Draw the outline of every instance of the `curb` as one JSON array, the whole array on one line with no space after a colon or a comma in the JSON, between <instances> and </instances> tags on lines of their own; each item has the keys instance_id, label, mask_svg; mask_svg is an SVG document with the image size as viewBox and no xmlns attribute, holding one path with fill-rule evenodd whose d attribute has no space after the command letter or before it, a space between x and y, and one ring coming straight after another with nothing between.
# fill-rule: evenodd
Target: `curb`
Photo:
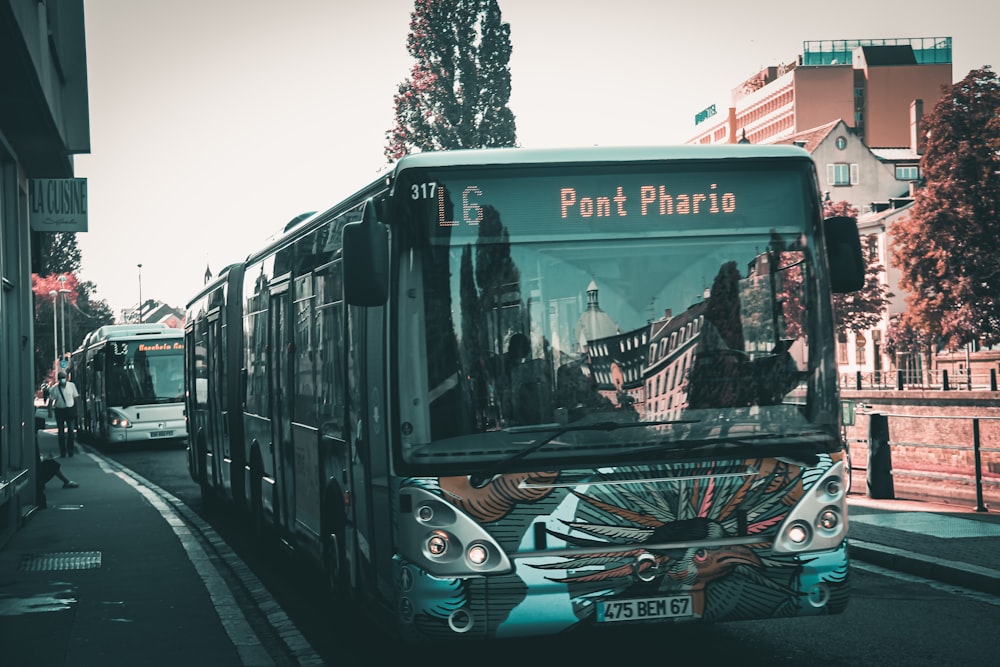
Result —
<instances>
[{"instance_id":1,"label":"curb","mask_svg":"<svg viewBox=\"0 0 1000 667\"><path fill-rule=\"evenodd\" d=\"M889 569L968 588L995 595L1000 595L1000 570L935 558L892 547L854 539L850 539L848 545L850 557Z\"/></svg>"}]
</instances>

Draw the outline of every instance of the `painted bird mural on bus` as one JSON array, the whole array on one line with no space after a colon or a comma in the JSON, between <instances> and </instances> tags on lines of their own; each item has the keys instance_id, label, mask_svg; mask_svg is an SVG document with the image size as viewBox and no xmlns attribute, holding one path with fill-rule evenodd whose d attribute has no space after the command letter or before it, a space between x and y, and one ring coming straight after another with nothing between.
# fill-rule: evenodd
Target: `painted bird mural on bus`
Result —
<instances>
[{"instance_id":1,"label":"painted bird mural on bus","mask_svg":"<svg viewBox=\"0 0 1000 667\"><path fill-rule=\"evenodd\" d=\"M462 477L407 480L446 498L490 532L507 553L532 552L515 560L515 571L500 578L443 579L419 575L412 585L431 606L414 609L414 625L427 637L448 634L445 618L453 609L481 605L488 586L492 633L498 636L520 634L518 629L546 623L555 632L594 617L598 600L691 595L690 617L712 621L795 615L810 605L803 592L830 576L846 578L846 555L841 552L815 557L771 554L771 536L801 497L839 458L822 454L813 468L771 458L608 468L587 473L580 471L517 473L497 476L481 485ZM538 543L540 531L549 537L545 546ZM544 593L544 603L528 592Z\"/></svg>"},{"instance_id":2,"label":"painted bird mural on bus","mask_svg":"<svg viewBox=\"0 0 1000 667\"><path fill-rule=\"evenodd\" d=\"M563 530L551 529L550 534L581 550L581 556L569 556L560 561L533 565L554 572L553 580L568 584L581 617L593 612L593 603L603 597L660 595L683 592L691 595L695 617L711 620L718 618L756 618L763 616L790 616L801 604L797 579L803 570L801 557L768 555L771 542L702 546L703 541L765 534L779 524L812 481L803 478L804 469L817 478L833 462L827 457L819 472L774 459L740 462L759 471L752 477L729 475L730 469L707 468L696 463L673 466L673 474L698 479L652 487L646 483L601 484L600 476L586 492L572 492L579 502L575 520L563 521ZM642 478L652 472L641 468L616 469L615 478ZM651 546L611 551L609 547L647 544ZM654 548L663 543L692 545L675 548Z\"/></svg>"}]
</instances>

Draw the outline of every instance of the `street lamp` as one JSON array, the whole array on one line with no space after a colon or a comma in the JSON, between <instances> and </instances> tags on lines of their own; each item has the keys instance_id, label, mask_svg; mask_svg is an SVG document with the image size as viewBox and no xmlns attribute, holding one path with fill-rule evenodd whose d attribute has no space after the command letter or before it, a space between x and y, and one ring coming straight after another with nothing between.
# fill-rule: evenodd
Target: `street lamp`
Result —
<instances>
[{"instance_id":1,"label":"street lamp","mask_svg":"<svg viewBox=\"0 0 1000 667\"><path fill-rule=\"evenodd\" d=\"M54 359L57 363L59 354L58 350L59 346L58 335L58 320L57 301L59 293L55 290L50 290L49 294L52 298L53 302L53 347Z\"/></svg>"},{"instance_id":2,"label":"street lamp","mask_svg":"<svg viewBox=\"0 0 1000 667\"><path fill-rule=\"evenodd\" d=\"M60 354L71 351L65 348L71 347L71 332L67 323L66 296L71 291L67 289L59 289L60 301L60 326L61 350Z\"/></svg>"},{"instance_id":3,"label":"street lamp","mask_svg":"<svg viewBox=\"0 0 1000 667\"><path fill-rule=\"evenodd\" d=\"M139 291L138 316L138 320L141 325L142 321L142 288L141 275L142 263L137 264L138 270L138 285Z\"/></svg>"},{"instance_id":4,"label":"street lamp","mask_svg":"<svg viewBox=\"0 0 1000 667\"><path fill-rule=\"evenodd\" d=\"M66 298L65 295L70 291L64 287L67 281L66 275L60 275L58 279L60 284L59 295L59 306L60 332L61 344L57 356L60 357L66 351L65 348L68 344L66 333L65 302Z\"/></svg>"}]
</instances>

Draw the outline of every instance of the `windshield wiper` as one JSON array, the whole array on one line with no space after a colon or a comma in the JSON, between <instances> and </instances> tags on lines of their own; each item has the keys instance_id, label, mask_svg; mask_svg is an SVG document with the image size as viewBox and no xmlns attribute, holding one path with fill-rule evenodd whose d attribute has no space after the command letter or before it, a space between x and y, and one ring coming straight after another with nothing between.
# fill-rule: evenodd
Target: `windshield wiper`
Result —
<instances>
[{"instance_id":1,"label":"windshield wiper","mask_svg":"<svg viewBox=\"0 0 1000 667\"><path fill-rule=\"evenodd\" d=\"M696 423L701 420L658 420L654 421L624 422L608 421L585 423L579 423L558 427L548 436L534 442L513 454L490 465L482 474L483 479L490 479L511 464L528 456L544 447L563 435L574 432L593 431L602 431L609 432L621 429L656 426ZM518 428L510 432L520 433L545 433L552 429L544 428Z\"/></svg>"},{"instance_id":2,"label":"windshield wiper","mask_svg":"<svg viewBox=\"0 0 1000 667\"><path fill-rule=\"evenodd\" d=\"M717 448L728 450L727 454L735 450L746 450L756 456L766 453L770 456L778 456L795 459L810 465L815 465L816 450L804 451L803 446L812 444L812 439L818 436L828 440L830 435L822 431L803 431L787 433L763 433L738 436L728 436L706 437L668 441L662 440L652 443L645 443L629 450L626 454L633 454L648 450L673 445L668 451L683 451L687 453L703 449ZM779 449L778 454L772 453Z\"/></svg>"}]
</instances>

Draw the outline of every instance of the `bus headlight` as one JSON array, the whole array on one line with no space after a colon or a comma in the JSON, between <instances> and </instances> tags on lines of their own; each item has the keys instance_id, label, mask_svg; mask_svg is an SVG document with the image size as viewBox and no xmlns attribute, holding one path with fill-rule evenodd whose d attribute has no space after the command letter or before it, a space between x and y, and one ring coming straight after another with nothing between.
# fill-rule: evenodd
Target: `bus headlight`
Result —
<instances>
[{"instance_id":1,"label":"bus headlight","mask_svg":"<svg viewBox=\"0 0 1000 667\"><path fill-rule=\"evenodd\" d=\"M407 487L400 490L399 501L400 514L399 527L400 534L399 551L403 557L435 576L459 577L507 573L513 570L511 562L499 545L479 523L442 498L422 488Z\"/></svg>"},{"instance_id":2,"label":"bus headlight","mask_svg":"<svg viewBox=\"0 0 1000 667\"><path fill-rule=\"evenodd\" d=\"M114 428L131 428L132 425L129 419L124 415L114 410L108 410L107 415L107 420L109 425Z\"/></svg>"},{"instance_id":3,"label":"bus headlight","mask_svg":"<svg viewBox=\"0 0 1000 667\"><path fill-rule=\"evenodd\" d=\"M482 566L487 561L489 553L486 547L481 544L473 544L467 549L466 556L468 561L475 566Z\"/></svg>"},{"instance_id":4,"label":"bus headlight","mask_svg":"<svg viewBox=\"0 0 1000 667\"><path fill-rule=\"evenodd\" d=\"M835 530L839 523L839 514L835 508L827 508L820 513L817 523L817 527L823 530L830 531Z\"/></svg>"},{"instance_id":5,"label":"bus headlight","mask_svg":"<svg viewBox=\"0 0 1000 667\"><path fill-rule=\"evenodd\" d=\"M426 551L430 556L436 558L445 555L448 549L448 539L447 534L440 531L436 531L427 539Z\"/></svg>"},{"instance_id":6,"label":"bus headlight","mask_svg":"<svg viewBox=\"0 0 1000 667\"><path fill-rule=\"evenodd\" d=\"M808 526L801 522L796 522L788 527L784 535L791 544L800 545L806 543L810 536L811 531L809 530Z\"/></svg>"},{"instance_id":7,"label":"bus headlight","mask_svg":"<svg viewBox=\"0 0 1000 667\"><path fill-rule=\"evenodd\" d=\"M799 553L806 551L832 550L840 545L847 536L847 517L844 510L845 496L844 475L845 467L842 461L831 466L815 484L811 486L785 518L778 530L772 551L778 554Z\"/></svg>"}]
</instances>

